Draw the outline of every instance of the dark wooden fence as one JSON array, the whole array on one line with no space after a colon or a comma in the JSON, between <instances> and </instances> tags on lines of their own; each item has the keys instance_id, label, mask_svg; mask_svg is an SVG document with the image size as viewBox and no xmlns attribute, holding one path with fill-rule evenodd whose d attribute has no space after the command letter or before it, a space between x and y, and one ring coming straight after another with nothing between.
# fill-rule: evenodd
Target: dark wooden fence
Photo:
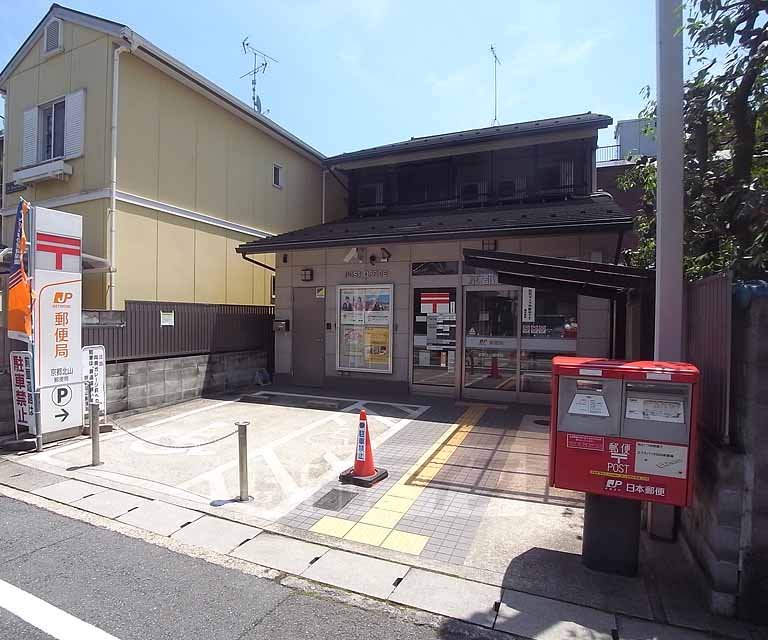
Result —
<instances>
[{"instance_id":1,"label":"dark wooden fence","mask_svg":"<svg viewBox=\"0 0 768 640\"><path fill-rule=\"evenodd\" d=\"M732 277L730 273L723 273L691 283L686 287L684 359L699 367L701 374L701 386L699 420L700 428L718 443L730 444L731 351L732 343Z\"/></svg>"},{"instance_id":2,"label":"dark wooden fence","mask_svg":"<svg viewBox=\"0 0 768 640\"><path fill-rule=\"evenodd\" d=\"M127 301L125 311L83 311L82 345L104 345L108 362L115 362L200 354L255 350L267 351L268 367L273 371L274 355L274 342L272 324L274 313L273 307L265 306ZM0 332L0 370L8 370L8 352L12 348L4 327ZM161 326L161 312L173 316L173 326ZM13 348L24 348L22 343L16 343Z\"/></svg>"}]
</instances>

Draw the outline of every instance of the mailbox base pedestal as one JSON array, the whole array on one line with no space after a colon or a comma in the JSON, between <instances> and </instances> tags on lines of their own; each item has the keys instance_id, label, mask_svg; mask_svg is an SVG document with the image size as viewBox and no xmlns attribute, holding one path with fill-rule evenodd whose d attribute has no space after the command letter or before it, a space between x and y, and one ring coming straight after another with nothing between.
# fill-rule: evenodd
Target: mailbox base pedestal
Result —
<instances>
[{"instance_id":1,"label":"mailbox base pedestal","mask_svg":"<svg viewBox=\"0 0 768 640\"><path fill-rule=\"evenodd\" d=\"M582 561L585 566L594 570L626 576L636 576L638 568L639 540L642 502L587 493L585 502L584 529L582 551Z\"/></svg>"}]
</instances>

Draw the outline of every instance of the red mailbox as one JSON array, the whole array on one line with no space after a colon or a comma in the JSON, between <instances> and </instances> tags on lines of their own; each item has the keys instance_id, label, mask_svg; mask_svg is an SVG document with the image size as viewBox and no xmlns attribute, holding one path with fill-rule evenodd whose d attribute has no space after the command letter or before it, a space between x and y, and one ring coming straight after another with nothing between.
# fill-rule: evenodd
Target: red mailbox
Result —
<instances>
[{"instance_id":1,"label":"red mailbox","mask_svg":"<svg viewBox=\"0 0 768 640\"><path fill-rule=\"evenodd\" d=\"M692 493L691 478L696 450L698 369L691 364L649 361L629 362L603 359L558 356L554 358L549 476L551 486L607 496L683 506L690 504Z\"/></svg>"}]
</instances>

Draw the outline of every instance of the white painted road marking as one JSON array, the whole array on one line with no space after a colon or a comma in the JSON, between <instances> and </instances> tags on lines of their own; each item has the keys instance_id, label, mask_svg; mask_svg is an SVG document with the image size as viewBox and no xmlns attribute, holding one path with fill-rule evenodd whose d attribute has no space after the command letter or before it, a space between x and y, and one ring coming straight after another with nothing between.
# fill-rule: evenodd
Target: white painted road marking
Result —
<instances>
[{"instance_id":1,"label":"white painted road marking","mask_svg":"<svg viewBox=\"0 0 768 640\"><path fill-rule=\"evenodd\" d=\"M118 640L117 638L26 592L0 579L0 607L4 609L58 640Z\"/></svg>"}]
</instances>

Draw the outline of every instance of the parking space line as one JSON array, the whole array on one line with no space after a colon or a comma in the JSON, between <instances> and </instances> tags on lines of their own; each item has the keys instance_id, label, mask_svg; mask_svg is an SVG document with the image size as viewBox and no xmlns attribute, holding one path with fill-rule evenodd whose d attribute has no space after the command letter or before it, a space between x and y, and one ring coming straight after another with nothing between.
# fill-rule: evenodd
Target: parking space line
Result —
<instances>
[{"instance_id":1,"label":"parking space line","mask_svg":"<svg viewBox=\"0 0 768 640\"><path fill-rule=\"evenodd\" d=\"M118 640L116 637L92 625L87 623L35 596L0 579L0 606L14 615L49 635L57 640Z\"/></svg>"},{"instance_id":2,"label":"parking space line","mask_svg":"<svg viewBox=\"0 0 768 640\"><path fill-rule=\"evenodd\" d=\"M68 462L59 460L54 456L76 449L87 446L90 447L90 438L86 438L64 445L56 445L47 450L37 454L33 458L35 462L43 462L57 467L65 468L71 465ZM178 420L234 403L239 400L229 400L227 401L221 401L209 406L201 407L173 416L156 420L129 430L132 433L139 433L151 428L164 424L171 421ZM111 433L108 433L101 436L101 444L117 438L122 437L131 437L126 433L120 430L116 430Z\"/></svg>"}]
</instances>

